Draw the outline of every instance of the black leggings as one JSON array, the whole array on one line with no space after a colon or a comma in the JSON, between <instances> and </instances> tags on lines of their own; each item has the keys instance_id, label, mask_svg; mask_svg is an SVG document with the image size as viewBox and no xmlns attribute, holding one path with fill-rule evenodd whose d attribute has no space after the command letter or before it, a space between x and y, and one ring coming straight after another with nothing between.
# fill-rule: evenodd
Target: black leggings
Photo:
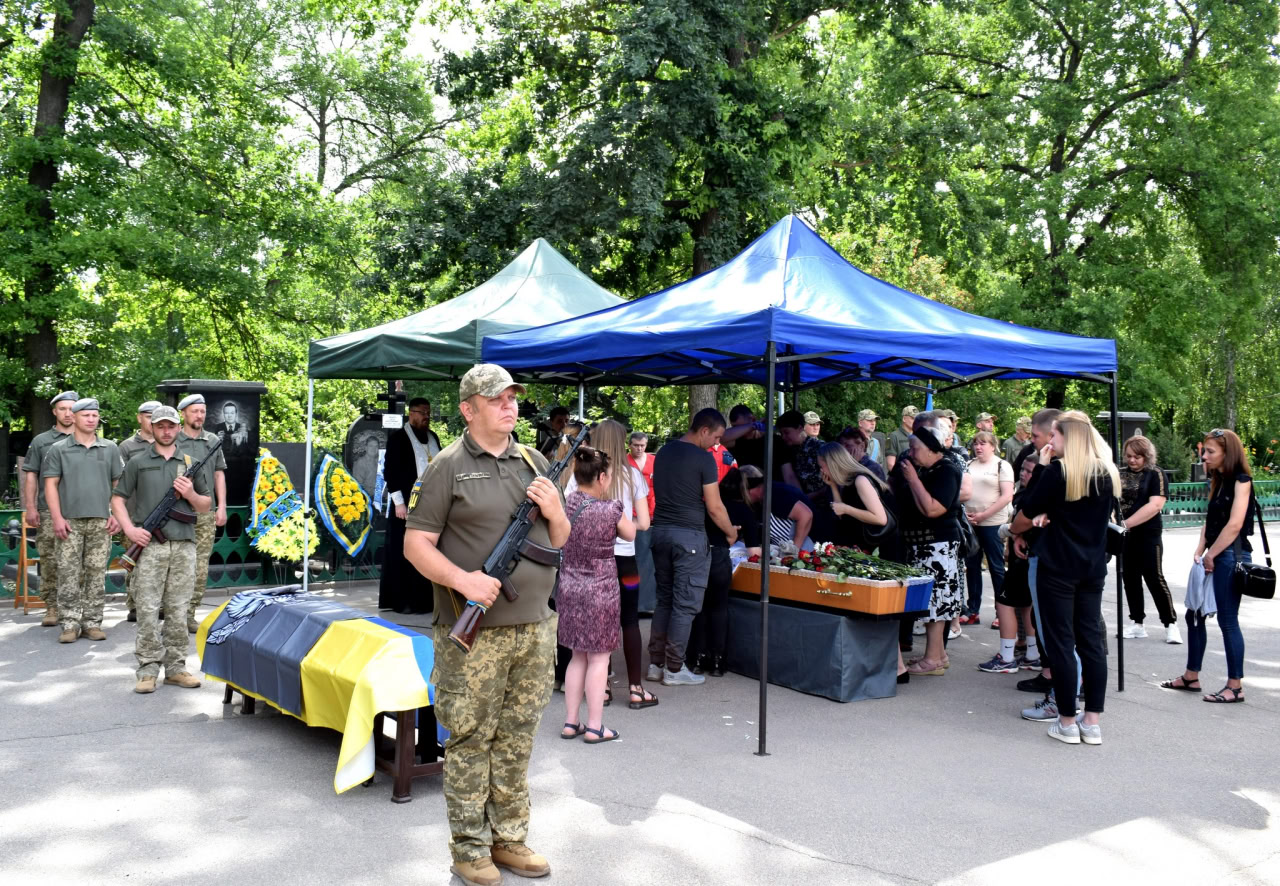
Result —
<instances>
[{"instance_id":1,"label":"black leggings","mask_svg":"<svg viewBox=\"0 0 1280 886\"><path fill-rule=\"evenodd\" d=\"M629 684L633 686L641 684L643 663L641 634L639 627L638 606L640 574L635 556L615 555L620 587L620 622L622 630L622 642Z\"/></svg>"},{"instance_id":2,"label":"black leggings","mask_svg":"<svg viewBox=\"0 0 1280 886\"><path fill-rule=\"evenodd\" d=\"M1047 641L1041 647L1052 668L1055 696L1060 716L1074 716L1076 712L1076 670L1075 653L1079 655L1086 712L1103 712L1107 675L1106 644L1101 606L1105 578L1075 579L1044 568L1042 563L1036 574L1036 591L1041 618L1038 628Z\"/></svg>"},{"instance_id":3,"label":"black leggings","mask_svg":"<svg viewBox=\"0 0 1280 886\"><path fill-rule=\"evenodd\" d=\"M733 570L728 547L710 546L711 561L706 591L701 612L695 618L691 632L690 653L722 656L726 653L728 625L728 601Z\"/></svg>"},{"instance_id":4,"label":"black leggings","mask_svg":"<svg viewBox=\"0 0 1280 886\"><path fill-rule=\"evenodd\" d=\"M1150 591L1162 624L1166 627L1177 622L1173 599L1162 572L1163 548L1160 535L1156 535L1148 539L1127 536L1123 556L1123 584L1131 621L1142 624L1145 617L1143 581Z\"/></svg>"}]
</instances>

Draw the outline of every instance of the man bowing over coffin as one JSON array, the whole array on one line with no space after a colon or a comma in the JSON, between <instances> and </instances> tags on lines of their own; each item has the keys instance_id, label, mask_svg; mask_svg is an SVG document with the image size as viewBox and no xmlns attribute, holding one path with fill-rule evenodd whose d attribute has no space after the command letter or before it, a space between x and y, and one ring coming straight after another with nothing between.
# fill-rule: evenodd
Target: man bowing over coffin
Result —
<instances>
[{"instance_id":1,"label":"man bowing over coffin","mask_svg":"<svg viewBox=\"0 0 1280 886\"><path fill-rule=\"evenodd\" d=\"M384 549L384 560L379 589L379 608L403 613L430 612L433 607L433 589L431 583L404 559L403 549L409 500L414 485L441 448L439 437L429 428L431 405L425 398L413 398L409 404L409 424L388 436L383 472L387 495L391 503Z\"/></svg>"}]
</instances>

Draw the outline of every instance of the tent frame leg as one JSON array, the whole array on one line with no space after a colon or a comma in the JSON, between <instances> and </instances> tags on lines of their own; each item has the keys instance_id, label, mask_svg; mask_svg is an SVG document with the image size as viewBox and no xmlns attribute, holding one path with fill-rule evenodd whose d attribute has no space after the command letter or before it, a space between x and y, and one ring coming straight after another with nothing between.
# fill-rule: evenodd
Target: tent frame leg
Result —
<instances>
[{"instance_id":1,"label":"tent frame leg","mask_svg":"<svg viewBox=\"0 0 1280 886\"><path fill-rule=\"evenodd\" d=\"M1117 619L1116 624L1117 656L1117 692L1124 692L1124 659L1123 614L1124 599L1123 582L1123 553L1116 556ZM1120 435L1118 412L1118 372L1110 372L1110 433L1113 458L1117 464L1121 464L1121 452L1119 447Z\"/></svg>"},{"instance_id":2,"label":"tent frame leg","mask_svg":"<svg viewBox=\"0 0 1280 886\"><path fill-rule=\"evenodd\" d=\"M308 379L308 389L304 470L302 558L302 592L307 593L309 584L309 531L311 508L311 472L313 429L314 379Z\"/></svg>"},{"instance_id":3,"label":"tent frame leg","mask_svg":"<svg viewBox=\"0 0 1280 886\"><path fill-rule=\"evenodd\" d=\"M761 636L759 656L759 680L758 747L755 756L769 756L767 749L768 632L770 539L766 519L761 540L761 585L760 602ZM765 465L763 514L771 514L774 452L774 392L776 384L777 354L776 342L769 341L766 348L767 376L765 428Z\"/></svg>"}]
</instances>

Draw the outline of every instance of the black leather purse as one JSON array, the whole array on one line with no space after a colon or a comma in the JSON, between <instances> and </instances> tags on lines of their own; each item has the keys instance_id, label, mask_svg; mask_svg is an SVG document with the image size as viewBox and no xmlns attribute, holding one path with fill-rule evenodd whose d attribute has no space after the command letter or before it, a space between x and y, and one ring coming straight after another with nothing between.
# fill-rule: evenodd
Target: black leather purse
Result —
<instances>
[{"instance_id":1,"label":"black leather purse","mask_svg":"<svg viewBox=\"0 0 1280 886\"><path fill-rule=\"evenodd\" d=\"M1127 527L1122 517L1119 500L1113 496L1112 506L1114 521L1109 521L1106 539L1106 552L1109 557L1117 557L1123 554L1127 533Z\"/></svg>"},{"instance_id":2,"label":"black leather purse","mask_svg":"<svg viewBox=\"0 0 1280 886\"><path fill-rule=\"evenodd\" d=\"M1276 578L1275 571L1272 567L1268 541L1265 531L1261 506L1255 497L1253 502L1266 558L1267 565L1242 562L1242 544L1239 534L1233 545L1236 561L1233 577L1234 590L1240 594L1262 599L1273 599L1275 594Z\"/></svg>"}]
</instances>

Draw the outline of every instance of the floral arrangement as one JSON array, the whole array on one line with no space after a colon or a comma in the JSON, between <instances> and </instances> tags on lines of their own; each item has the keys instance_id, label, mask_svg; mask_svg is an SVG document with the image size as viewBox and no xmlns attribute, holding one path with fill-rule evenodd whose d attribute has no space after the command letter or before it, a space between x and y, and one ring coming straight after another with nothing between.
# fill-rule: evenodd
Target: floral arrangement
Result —
<instances>
[{"instance_id":1,"label":"floral arrangement","mask_svg":"<svg viewBox=\"0 0 1280 886\"><path fill-rule=\"evenodd\" d=\"M314 493L317 511L324 526L347 554L354 557L362 550L368 539L372 526L372 510L369 496L350 473L331 454L325 454L315 478Z\"/></svg>"},{"instance_id":2,"label":"floral arrangement","mask_svg":"<svg viewBox=\"0 0 1280 886\"><path fill-rule=\"evenodd\" d=\"M921 569L882 559L865 553L855 548L826 544L817 544L813 551L802 551L797 554L771 555L771 565L785 568L793 572L810 571L832 575L839 581L844 581L848 578L858 578L881 581L902 581L930 577L931 573ZM752 556L750 562L759 563L759 556Z\"/></svg>"},{"instance_id":3,"label":"floral arrangement","mask_svg":"<svg viewBox=\"0 0 1280 886\"><path fill-rule=\"evenodd\" d=\"M318 530L314 518L304 517L303 504L282 463L265 448L261 448L256 468L253 490L254 513L248 530L254 547L276 560L298 562L304 558L303 535L308 535L305 556L314 553L318 545Z\"/></svg>"}]
</instances>

